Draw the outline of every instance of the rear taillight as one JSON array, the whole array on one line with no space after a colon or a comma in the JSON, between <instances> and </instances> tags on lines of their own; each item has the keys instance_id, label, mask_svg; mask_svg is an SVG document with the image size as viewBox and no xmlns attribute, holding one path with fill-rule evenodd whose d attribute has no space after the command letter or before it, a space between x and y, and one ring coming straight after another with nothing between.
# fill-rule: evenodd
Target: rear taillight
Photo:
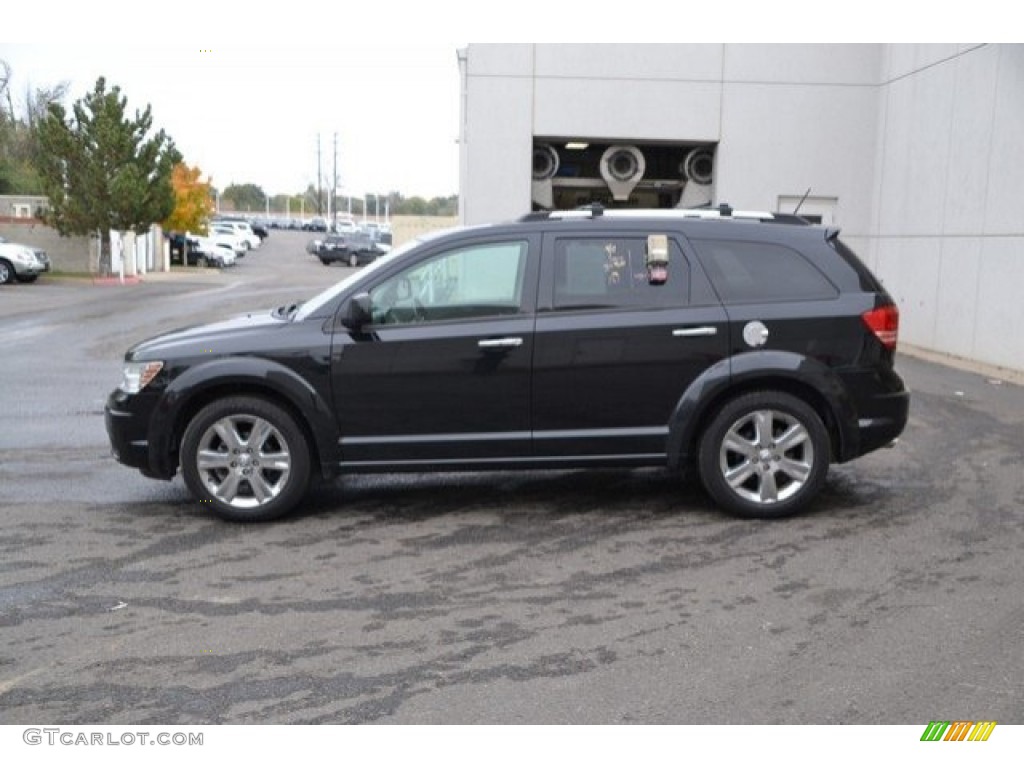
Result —
<instances>
[{"instance_id":1,"label":"rear taillight","mask_svg":"<svg viewBox=\"0 0 1024 768\"><path fill-rule=\"evenodd\" d=\"M894 350L897 344L899 321L899 311L895 305L890 304L863 313L862 318L867 326L887 349Z\"/></svg>"}]
</instances>

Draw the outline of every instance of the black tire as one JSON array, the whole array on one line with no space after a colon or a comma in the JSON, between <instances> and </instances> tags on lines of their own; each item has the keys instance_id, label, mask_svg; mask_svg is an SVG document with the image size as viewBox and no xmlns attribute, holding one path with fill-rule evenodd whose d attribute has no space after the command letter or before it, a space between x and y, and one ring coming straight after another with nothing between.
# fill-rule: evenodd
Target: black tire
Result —
<instances>
[{"instance_id":1,"label":"black tire","mask_svg":"<svg viewBox=\"0 0 1024 768\"><path fill-rule=\"evenodd\" d=\"M196 499L223 519L235 522L261 522L278 518L290 512L306 493L310 478L310 449L305 436L293 417L280 406L258 397L238 396L217 400L203 408L190 422L184 433L180 450L182 471L187 486ZM205 458L200 468L200 455Z\"/></svg>"},{"instance_id":2,"label":"black tire","mask_svg":"<svg viewBox=\"0 0 1024 768\"><path fill-rule=\"evenodd\" d=\"M328 266L332 263L331 262L330 260L326 258L321 258L320 260L323 265Z\"/></svg>"},{"instance_id":3,"label":"black tire","mask_svg":"<svg viewBox=\"0 0 1024 768\"><path fill-rule=\"evenodd\" d=\"M701 478L706 489L719 506L739 516L755 518L779 518L794 514L807 505L819 491L827 475L830 447L828 433L817 412L803 400L783 392L761 391L739 396L725 404L706 427L699 440L698 459Z\"/></svg>"},{"instance_id":4,"label":"black tire","mask_svg":"<svg viewBox=\"0 0 1024 768\"><path fill-rule=\"evenodd\" d=\"M15 276L15 272L11 264L5 260L0 259L0 284L6 284L14 282Z\"/></svg>"},{"instance_id":5,"label":"black tire","mask_svg":"<svg viewBox=\"0 0 1024 768\"><path fill-rule=\"evenodd\" d=\"M348 263L350 267L357 267L359 262L357 253L351 253L348 258Z\"/></svg>"},{"instance_id":6,"label":"black tire","mask_svg":"<svg viewBox=\"0 0 1024 768\"><path fill-rule=\"evenodd\" d=\"M22 283L31 283L35 282L38 278L38 274L33 274L29 275L16 275L17 282Z\"/></svg>"}]
</instances>

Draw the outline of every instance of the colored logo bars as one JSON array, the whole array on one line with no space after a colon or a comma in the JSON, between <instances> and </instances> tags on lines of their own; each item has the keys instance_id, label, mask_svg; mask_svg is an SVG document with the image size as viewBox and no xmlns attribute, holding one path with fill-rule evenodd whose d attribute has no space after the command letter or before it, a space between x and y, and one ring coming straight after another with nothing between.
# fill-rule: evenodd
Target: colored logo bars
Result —
<instances>
[{"instance_id":1,"label":"colored logo bars","mask_svg":"<svg viewBox=\"0 0 1024 768\"><path fill-rule=\"evenodd\" d=\"M995 721L932 721L927 726L920 740L925 741L987 741L992 732L997 724Z\"/></svg>"}]
</instances>

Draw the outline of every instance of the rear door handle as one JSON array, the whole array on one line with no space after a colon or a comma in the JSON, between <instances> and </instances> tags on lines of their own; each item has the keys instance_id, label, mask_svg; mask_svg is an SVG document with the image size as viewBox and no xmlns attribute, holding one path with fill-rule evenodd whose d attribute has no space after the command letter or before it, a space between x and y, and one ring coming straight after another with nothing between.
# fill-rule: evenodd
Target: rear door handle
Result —
<instances>
[{"instance_id":1,"label":"rear door handle","mask_svg":"<svg viewBox=\"0 0 1024 768\"><path fill-rule=\"evenodd\" d=\"M478 347L484 349L491 349L514 348L521 346L524 340L519 337L507 337L505 338L479 340Z\"/></svg>"},{"instance_id":2,"label":"rear door handle","mask_svg":"<svg viewBox=\"0 0 1024 768\"><path fill-rule=\"evenodd\" d=\"M713 336L717 334L717 329L713 326L704 326L700 327L675 329L671 332L674 337L698 337Z\"/></svg>"}]
</instances>

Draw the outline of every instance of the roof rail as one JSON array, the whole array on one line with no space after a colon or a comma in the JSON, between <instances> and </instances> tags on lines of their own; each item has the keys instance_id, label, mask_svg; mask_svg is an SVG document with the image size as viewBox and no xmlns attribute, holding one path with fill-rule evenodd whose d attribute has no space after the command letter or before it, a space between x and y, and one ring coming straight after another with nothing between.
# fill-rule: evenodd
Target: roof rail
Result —
<instances>
[{"instance_id":1,"label":"roof rail","mask_svg":"<svg viewBox=\"0 0 1024 768\"><path fill-rule=\"evenodd\" d=\"M593 219L600 217L619 219L649 218L658 219L695 219L712 220L735 219L752 220L770 223L801 225L809 225L807 221L801 217L790 214L781 214L765 211L735 210L725 204L715 208L671 209L605 209L599 203L577 209L544 211L527 214L518 220L522 222L546 220L570 220Z\"/></svg>"}]
</instances>

